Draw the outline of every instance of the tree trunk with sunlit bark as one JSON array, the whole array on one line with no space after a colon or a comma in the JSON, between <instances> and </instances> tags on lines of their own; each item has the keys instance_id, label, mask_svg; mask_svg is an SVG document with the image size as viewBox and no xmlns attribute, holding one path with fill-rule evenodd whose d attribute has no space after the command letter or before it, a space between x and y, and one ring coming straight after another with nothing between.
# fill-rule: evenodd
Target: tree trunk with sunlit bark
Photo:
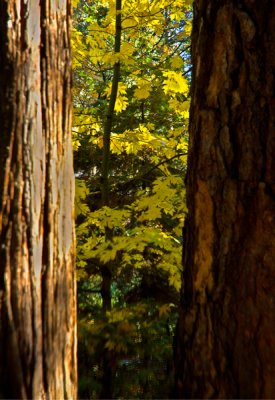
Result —
<instances>
[{"instance_id":1,"label":"tree trunk with sunlit bark","mask_svg":"<svg viewBox=\"0 0 275 400\"><path fill-rule=\"evenodd\" d=\"M8 0L0 2L0 117L1 133L0 156L0 392L0 398L43 399L76 399L76 318L74 269L75 247L73 219L74 178L72 164L71 127L71 114L70 21L71 15L69 1L23 1Z\"/></svg>"},{"instance_id":2,"label":"tree trunk with sunlit bark","mask_svg":"<svg viewBox=\"0 0 275 400\"><path fill-rule=\"evenodd\" d=\"M194 24L192 38L193 78L190 123L190 142L187 184L188 192L187 199L189 212L185 227L184 272L182 302L175 349L176 386L179 398L275 398L275 345L274 341L275 321L275 98L275 2L267 0L260 1L246 0L240 2L199 0L194 3Z\"/></svg>"}]
</instances>

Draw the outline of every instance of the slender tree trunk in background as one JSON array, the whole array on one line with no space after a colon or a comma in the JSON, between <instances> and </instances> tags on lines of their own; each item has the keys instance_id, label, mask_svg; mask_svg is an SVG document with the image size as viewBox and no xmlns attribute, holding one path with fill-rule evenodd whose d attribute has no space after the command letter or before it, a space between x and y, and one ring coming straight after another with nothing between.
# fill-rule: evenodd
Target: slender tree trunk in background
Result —
<instances>
[{"instance_id":1,"label":"slender tree trunk in background","mask_svg":"<svg viewBox=\"0 0 275 400\"><path fill-rule=\"evenodd\" d=\"M118 88L120 77L120 62L119 60L114 64L111 88L111 92L104 126L103 141L102 181L101 189L102 195L102 206L109 206L109 193L110 187L109 183L110 167L110 149L111 135L115 110L115 105L118 93ZM111 356L109 349L104 349L102 355L103 370L102 377L102 389L100 395L100 399L108 399L113 398L113 367L110 362ZM102 267L102 278L101 291L103 306L103 310L104 314L111 309L112 292L111 291L112 277L113 263L111 262ZM116 0L115 4L116 10L115 37L114 51L115 55L120 54L122 27L122 17L121 13L122 7L122 0ZM105 229L105 240L110 241L112 237L112 231L108 228Z\"/></svg>"},{"instance_id":2,"label":"slender tree trunk in background","mask_svg":"<svg viewBox=\"0 0 275 400\"><path fill-rule=\"evenodd\" d=\"M73 221L74 178L72 165L71 128L71 104L70 93L71 81L70 58L70 21L71 15L69 1L46 0L42 1L4 0L0 2L0 110L1 132L0 159L0 374L0 398L43 399L76 399L76 315L74 269L75 248Z\"/></svg>"},{"instance_id":3,"label":"slender tree trunk in background","mask_svg":"<svg viewBox=\"0 0 275 400\"><path fill-rule=\"evenodd\" d=\"M188 204L189 214L187 219L184 258L185 271L181 310L176 342L175 361L177 390L180 398L275 398L275 345L274 341L275 323L274 275L275 271L275 59L275 2L268 0L219 1L197 0L194 7L194 24L192 37L193 75L188 176Z\"/></svg>"}]
</instances>

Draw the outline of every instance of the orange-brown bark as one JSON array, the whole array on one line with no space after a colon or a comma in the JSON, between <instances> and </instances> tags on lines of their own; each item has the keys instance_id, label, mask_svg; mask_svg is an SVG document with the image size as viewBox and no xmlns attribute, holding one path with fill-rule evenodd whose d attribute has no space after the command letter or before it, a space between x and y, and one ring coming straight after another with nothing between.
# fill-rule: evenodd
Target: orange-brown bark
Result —
<instances>
[{"instance_id":1,"label":"orange-brown bark","mask_svg":"<svg viewBox=\"0 0 275 400\"><path fill-rule=\"evenodd\" d=\"M193 64L193 75L188 176L188 203L189 213L186 223L184 262L185 267L181 314L178 327L176 350L176 381L179 398L275 398L275 348L274 344L275 318L274 308L275 300L274 280L275 274L275 96L274 88L275 82L275 3L267 0L258 1L244 0L240 2L197 0L194 6L194 23L192 40Z\"/></svg>"},{"instance_id":2,"label":"orange-brown bark","mask_svg":"<svg viewBox=\"0 0 275 400\"><path fill-rule=\"evenodd\" d=\"M0 2L0 28L1 32L0 53L0 109L1 131L0 162L0 380L0 398L48 398L53 399L76 398L76 320L74 266L75 250L73 219L74 178L72 165L71 126L71 106L70 91L71 81L70 58L70 6L68 1L46 0L42 2L35 1L31 2L9 0Z\"/></svg>"}]
</instances>

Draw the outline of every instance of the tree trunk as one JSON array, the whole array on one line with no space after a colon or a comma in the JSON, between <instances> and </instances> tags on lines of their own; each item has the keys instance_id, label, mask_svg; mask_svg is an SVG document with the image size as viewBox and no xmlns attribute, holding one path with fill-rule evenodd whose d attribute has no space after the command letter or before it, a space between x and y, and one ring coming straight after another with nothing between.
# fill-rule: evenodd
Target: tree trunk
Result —
<instances>
[{"instance_id":1,"label":"tree trunk","mask_svg":"<svg viewBox=\"0 0 275 400\"><path fill-rule=\"evenodd\" d=\"M76 315L74 269L75 248L73 221L74 178L72 165L71 128L71 104L70 93L71 81L70 58L70 21L71 15L69 1L46 0L42 1L5 0L0 2L0 110L1 132L0 161L0 372L0 398L42 399L76 399Z\"/></svg>"},{"instance_id":2,"label":"tree trunk","mask_svg":"<svg viewBox=\"0 0 275 400\"><path fill-rule=\"evenodd\" d=\"M275 2L268 0L219 1L197 0L194 7L194 24L192 36L193 78L190 123L190 145L187 183L188 191L187 199L189 212L186 224L184 259L185 267L181 310L177 333L175 361L177 391L180 398L275 398L275 345L274 341L275 323L274 296L275 250L275 77Z\"/></svg>"},{"instance_id":3,"label":"tree trunk","mask_svg":"<svg viewBox=\"0 0 275 400\"><path fill-rule=\"evenodd\" d=\"M118 61L114 64L111 88L111 92L104 126L103 141L102 181L101 189L102 201L102 207L109 206L109 196L110 154L111 132L112 131L115 109L115 105L118 93L118 88L120 77L120 61ZM112 357L108 349L104 348L102 355L102 363L103 367L102 376L102 387L100 395L100 399L109 399L113 398L113 388L114 384L113 377L113 367L110 361ZM112 272L113 268L112 263L108 263L102 267L102 284L101 288L102 302L102 310L105 316L106 312L111 310L112 306L112 291L111 287L112 281ZM116 14L115 29L115 36L114 51L115 55L119 54L121 48L122 22L122 16L121 12L122 8L122 0L116 0L115 3ZM105 228L105 241L107 242L111 240L112 236L112 230Z\"/></svg>"}]
</instances>

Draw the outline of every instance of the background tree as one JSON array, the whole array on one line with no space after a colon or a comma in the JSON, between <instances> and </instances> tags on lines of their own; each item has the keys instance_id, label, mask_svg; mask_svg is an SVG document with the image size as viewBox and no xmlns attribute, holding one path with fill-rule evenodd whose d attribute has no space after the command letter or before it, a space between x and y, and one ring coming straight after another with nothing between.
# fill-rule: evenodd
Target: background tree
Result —
<instances>
[{"instance_id":1,"label":"background tree","mask_svg":"<svg viewBox=\"0 0 275 400\"><path fill-rule=\"evenodd\" d=\"M195 3L192 41L193 75L187 193L188 216L186 226L184 261L185 266L181 313L179 322L176 349L176 378L179 398L275 398L274 298L275 246L275 158L274 77L275 55L275 3L270 1L254 2L246 0L242 2L204 0Z\"/></svg>"},{"instance_id":2,"label":"background tree","mask_svg":"<svg viewBox=\"0 0 275 400\"><path fill-rule=\"evenodd\" d=\"M71 128L71 107L70 92L71 82L70 59L70 3L46 0L41 3L10 0L0 3L0 93L1 144L0 149L0 361L0 398L46 398L53 399L76 398L76 331L74 265L74 235L72 210L74 194L74 181L72 165Z\"/></svg>"}]
</instances>

